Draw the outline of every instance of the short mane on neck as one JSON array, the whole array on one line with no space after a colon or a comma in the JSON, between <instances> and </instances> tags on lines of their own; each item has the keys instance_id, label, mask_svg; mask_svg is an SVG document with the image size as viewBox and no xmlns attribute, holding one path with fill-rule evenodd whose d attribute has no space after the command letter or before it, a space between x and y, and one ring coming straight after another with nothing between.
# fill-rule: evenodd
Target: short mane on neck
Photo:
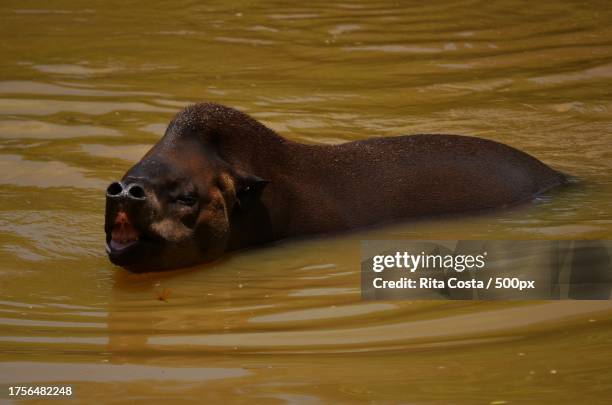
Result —
<instances>
[{"instance_id":1,"label":"short mane on neck","mask_svg":"<svg viewBox=\"0 0 612 405\"><path fill-rule=\"evenodd\" d=\"M177 113L167 128L164 138L176 139L180 137L197 137L204 142L219 143L236 140L243 142L277 142L283 139L271 129L244 113L235 109L218 104L206 102L190 105Z\"/></svg>"},{"instance_id":2,"label":"short mane on neck","mask_svg":"<svg viewBox=\"0 0 612 405\"><path fill-rule=\"evenodd\" d=\"M213 103L204 102L190 105L179 111L169 125L160 143L167 147L173 147L179 140L193 139L203 143L207 147L214 148L221 158L231 163L244 165L255 164L259 154L266 150L266 155L279 153L280 149L292 142L280 136L276 132L262 124L245 113L229 107Z\"/></svg>"}]
</instances>

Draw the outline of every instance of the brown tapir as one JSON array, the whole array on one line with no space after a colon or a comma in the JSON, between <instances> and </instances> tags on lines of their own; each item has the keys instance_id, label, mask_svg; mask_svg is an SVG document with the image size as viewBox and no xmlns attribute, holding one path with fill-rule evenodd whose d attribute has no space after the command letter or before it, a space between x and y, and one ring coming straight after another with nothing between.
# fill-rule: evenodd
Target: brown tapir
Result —
<instances>
[{"instance_id":1,"label":"brown tapir","mask_svg":"<svg viewBox=\"0 0 612 405\"><path fill-rule=\"evenodd\" d=\"M161 140L118 182L112 183L107 190L105 227L108 255L112 262L133 271L156 271L186 266L215 259L227 251L294 236L338 231L411 217L473 211L511 205L532 199L536 194L565 182L565 176L525 153L500 143L474 137L451 135L421 135L375 138L335 145L306 145L287 140L242 112L218 104L203 103L187 107L175 116Z\"/></svg>"}]
</instances>

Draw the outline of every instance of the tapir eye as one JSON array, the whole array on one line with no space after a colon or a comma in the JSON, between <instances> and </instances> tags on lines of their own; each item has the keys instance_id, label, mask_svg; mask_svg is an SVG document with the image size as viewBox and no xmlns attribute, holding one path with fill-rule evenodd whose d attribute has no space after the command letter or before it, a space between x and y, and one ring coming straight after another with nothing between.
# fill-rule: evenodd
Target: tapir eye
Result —
<instances>
[{"instance_id":1,"label":"tapir eye","mask_svg":"<svg viewBox=\"0 0 612 405\"><path fill-rule=\"evenodd\" d=\"M183 205L189 206L193 206L197 202L197 198L193 195L188 194L186 195L181 195L177 197L176 202Z\"/></svg>"}]
</instances>

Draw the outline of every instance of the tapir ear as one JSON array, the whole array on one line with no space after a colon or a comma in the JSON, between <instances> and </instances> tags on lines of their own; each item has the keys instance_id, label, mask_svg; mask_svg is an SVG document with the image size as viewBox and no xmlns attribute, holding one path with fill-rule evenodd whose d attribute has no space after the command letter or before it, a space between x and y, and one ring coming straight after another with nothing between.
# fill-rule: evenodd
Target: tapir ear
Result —
<instances>
[{"instance_id":1,"label":"tapir ear","mask_svg":"<svg viewBox=\"0 0 612 405\"><path fill-rule=\"evenodd\" d=\"M256 201L260 198L263 191L269 181L257 176L250 174L238 176L236 184L236 193L238 206L244 208Z\"/></svg>"}]
</instances>

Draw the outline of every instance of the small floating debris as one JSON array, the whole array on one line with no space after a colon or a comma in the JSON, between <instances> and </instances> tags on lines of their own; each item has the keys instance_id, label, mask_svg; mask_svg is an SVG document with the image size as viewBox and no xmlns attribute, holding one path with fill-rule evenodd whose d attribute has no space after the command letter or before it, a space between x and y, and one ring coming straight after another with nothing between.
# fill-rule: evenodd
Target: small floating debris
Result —
<instances>
[{"instance_id":1,"label":"small floating debris","mask_svg":"<svg viewBox=\"0 0 612 405\"><path fill-rule=\"evenodd\" d=\"M166 288L164 288L164 289L160 291L156 291L157 299L161 301L168 302L167 299L170 297L171 293L170 289Z\"/></svg>"}]
</instances>

